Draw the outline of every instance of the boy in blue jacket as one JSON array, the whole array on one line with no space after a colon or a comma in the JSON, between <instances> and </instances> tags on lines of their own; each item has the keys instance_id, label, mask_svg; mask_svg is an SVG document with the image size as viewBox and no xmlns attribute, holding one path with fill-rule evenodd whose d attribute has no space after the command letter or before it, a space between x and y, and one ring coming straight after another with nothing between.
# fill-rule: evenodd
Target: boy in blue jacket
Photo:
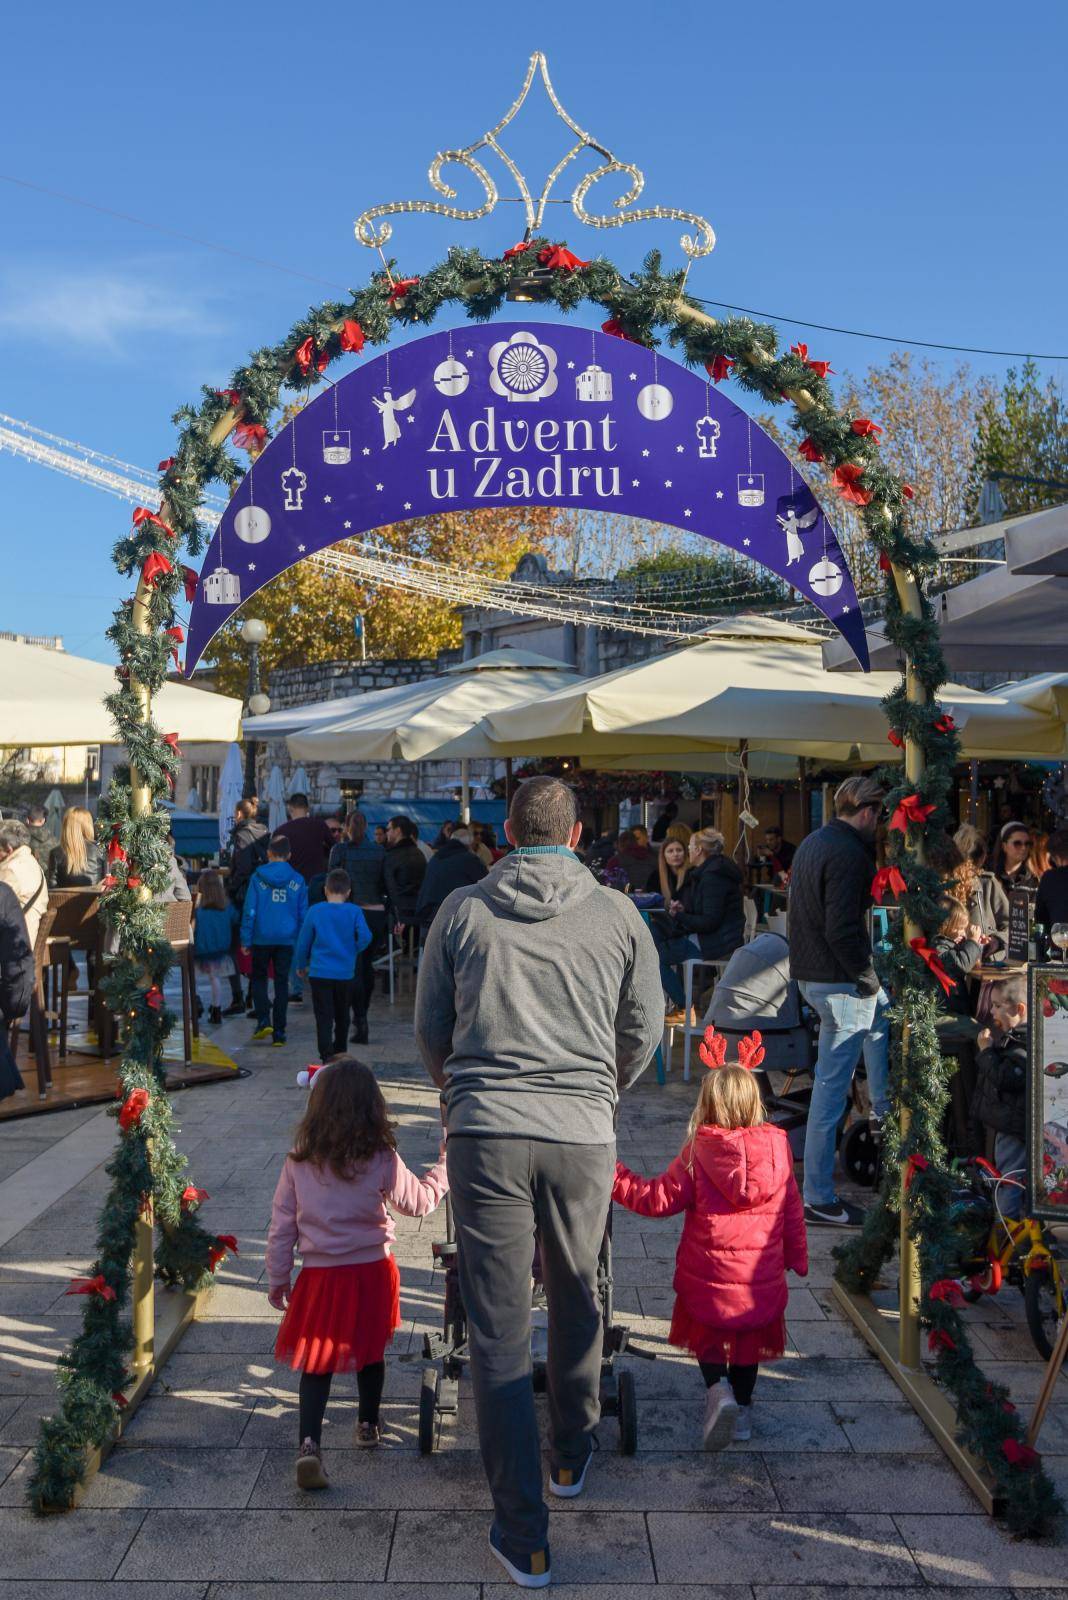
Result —
<instances>
[{"instance_id":1,"label":"boy in blue jacket","mask_svg":"<svg viewBox=\"0 0 1068 1600\"><path fill-rule=\"evenodd\" d=\"M345 871L335 868L326 875L324 901L311 907L303 920L296 948L295 963L299 977L309 977L316 1023L318 1049L321 1063L346 1052L348 1017L357 957L371 942L371 932L361 909L350 902L351 880Z\"/></svg>"},{"instance_id":2,"label":"boy in blue jacket","mask_svg":"<svg viewBox=\"0 0 1068 1600\"><path fill-rule=\"evenodd\" d=\"M307 909L307 889L304 879L289 866L290 846L287 837L275 834L269 841L267 863L255 871L248 885L241 920L241 945L246 952L252 950L252 994L257 1024L252 1038L258 1042L273 1036L274 1045L285 1044L290 974L295 943ZM273 1018L268 1000L268 972L273 963Z\"/></svg>"}]
</instances>

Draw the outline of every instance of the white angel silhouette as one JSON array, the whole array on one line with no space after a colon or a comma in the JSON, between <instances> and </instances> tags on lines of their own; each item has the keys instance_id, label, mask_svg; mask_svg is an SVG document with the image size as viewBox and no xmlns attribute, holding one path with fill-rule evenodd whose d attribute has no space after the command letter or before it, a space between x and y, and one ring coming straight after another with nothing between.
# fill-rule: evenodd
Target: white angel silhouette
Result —
<instances>
[{"instance_id":1,"label":"white angel silhouette","mask_svg":"<svg viewBox=\"0 0 1068 1600\"><path fill-rule=\"evenodd\" d=\"M786 536L788 557L787 566L791 565L803 558L804 548L800 533L811 528L816 523L819 513L818 505L798 518L795 508L789 506L785 517L777 515L776 519Z\"/></svg>"},{"instance_id":2,"label":"white angel silhouette","mask_svg":"<svg viewBox=\"0 0 1068 1600\"><path fill-rule=\"evenodd\" d=\"M372 397L373 403L382 417L384 440L383 448L396 444L401 436L401 430L394 414L398 411L404 411L414 404L417 389L413 388L404 394L395 398L392 394L391 389L387 387L382 398Z\"/></svg>"}]
</instances>

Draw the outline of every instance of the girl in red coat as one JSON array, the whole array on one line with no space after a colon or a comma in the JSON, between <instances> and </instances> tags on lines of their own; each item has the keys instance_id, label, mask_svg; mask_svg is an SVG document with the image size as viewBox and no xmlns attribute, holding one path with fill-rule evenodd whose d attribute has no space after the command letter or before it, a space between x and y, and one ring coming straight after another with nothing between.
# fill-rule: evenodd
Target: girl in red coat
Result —
<instances>
[{"instance_id":1,"label":"girl in red coat","mask_svg":"<svg viewBox=\"0 0 1068 1600\"><path fill-rule=\"evenodd\" d=\"M724 1065L726 1041L708 1027L699 1055L707 1068L682 1152L661 1176L643 1180L618 1163L612 1198L631 1211L651 1217L686 1213L673 1277L676 1296L669 1339L696 1356L708 1390L703 1447L712 1451L751 1437L751 1404L759 1363L782 1355L785 1348L786 1268L805 1277L808 1264L802 1201L794 1177L792 1152L785 1132L766 1122L754 1070L764 1056L758 1032L739 1044L740 1065Z\"/></svg>"}]
</instances>

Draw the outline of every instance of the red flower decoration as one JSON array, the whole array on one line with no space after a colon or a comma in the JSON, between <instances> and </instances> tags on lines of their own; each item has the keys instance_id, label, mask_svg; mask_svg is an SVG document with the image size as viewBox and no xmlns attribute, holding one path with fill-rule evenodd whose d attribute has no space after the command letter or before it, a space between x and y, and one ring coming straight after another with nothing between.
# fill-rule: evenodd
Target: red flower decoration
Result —
<instances>
[{"instance_id":1,"label":"red flower decoration","mask_svg":"<svg viewBox=\"0 0 1068 1600\"><path fill-rule=\"evenodd\" d=\"M899 898L907 892L907 884L899 869L892 865L878 870L873 879L871 889L873 899L881 906L885 894L889 893Z\"/></svg>"},{"instance_id":2,"label":"red flower decoration","mask_svg":"<svg viewBox=\"0 0 1068 1600\"><path fill-rule=\"evenodd\" d=\"M157 471L161 473L167 473L175 464L176 460L173 456L160 461L157 465Z\"/></svg>"},{"instance_id":3,"label":"red flower decoration","mask_svg":"<svg viewBox=\"0 0 1068 1600\"><path fill-rule=\"evenodd\" d=\"M909 940L910 949L925 963L929 970L942 987L945 993L949 995L953 988L953 980L943 967L936 953L924 940L921 935Z\"/></svg>"},{"instance_id":4,"label":"red flower decoration","mask_svg":"<svg viewBox=\"0 0 1068 1600\"><path fill-rule=\"evenodd\" d=\"M418 284L420 280L418 276L394 281L389 290L388 299L390 303L395 304L405 298L411 288Z\"/></svg>"},{"instance_id":5,"label":"red flower decoration","mask_svg":"<svg viewBox=\"0 0 1068 1600\"><path fill-rule=\"evenodd\" d=\"M187 1211L200 1205L210 1197L207 1191L194 1185L188 1185L183 1191L181 1197L181 1210Z\"/></svg>"},{"instance_id":6,"label":"red flower decoration","mask_svg":"<svg viewBox=\"0 0 1068 1600\"><path fill-rule=\"evenodd\" d=\"M343 352L359 353L364 348L365 340L363 331L359 321L348 319L343 323L340 335L340 345Z\"/></svg>"},{"instance_id":7,"label":"red flower decoration","mask_svg":"<svg viewBox=\"0 0 1068 1600\"><path fill-rule=\"evenodd\" d=\"M811 439L806 437L799 446L799 452L802 457L811 463L816 464L824 461L825 457Z\"/></svg>"},{"instance_id":8,"label":"red flower decoration","mask_svg":"<svg viewBox=\"0 0 1068 1600\"><path fill-rule=\"evenodd\" d=\"M905 832L910 824L921 825L925 823L935 809L934 805L922 802L914 793L901 800L893 812L890 823L891 830Z\"/></svg>"},{"instance_id":9,"label":"red flower decoration","mask_svg":"<svg viewBox=\"0 0 1068 1600\"><path fill-rule=\"evenodd\" d=\"M241 423L234 429L233 440L236 447L250 451L261 452L267 441L267 430L264 425L252 423Z\"/></svg>"},{"instance_id":10,"label":"red flower decoration","mask_svg":"<svg viewBox=\"0 0 1068 1600\"><path fill-rule=\"evenodd\" d=\"M141 1119L149 1103L150 1097L149 1093L146 1089L140 1088L131 1091L127 1096L120 1111L118 1120L120 1128L124 1131L139 1125Z\"/></svg>"},{"instance_id":11,"label":"red flower decoration","mask_svg":"<svg viewBox=\"0 0 1068 1600\"><path fill-rule=\"evenodd\" d=\"M302 374L306 374L314 363L319 373L323 372L328 364L329 358L325 352L316 352L312 337L308 336L297 348L294 354L295 362Z\"/></svg>"},{"instance_id":12,"label":"red flower decoration","mask_svg":"<svg viewBox=\"0 0 1068 1600\"><path fill-rule=\"evenodd\" d=\"M872 493L859 485L859 479L863 476L864 468L856 463L846 462L835 469L833 481L839 492L841 498L846 502L858 505L867 505L872 500Z\"/></svg>"},{"instance_id":13,"label":"red flower decoration","mask_svg":"<svg viewBox=\"0 0 1068 1600\"><path fill-rule=\"evenodd\" d=\"M854 434L861 437L877 437L884 429L867 418L857 418L852 421L851 428Z\"/></svg>"},{"instance_id":14,"label":"red flower decoration","mask_svg":"<svg viewBox=\"0 0 1068 1600\"><path fill-rule=\"evenodd\" d=\"M706 361L705 368L716 385L729 376L736 363L734 359L721 354L716 354L710 363Z\"/></svg>"},{"instance_id":15,"label":"red flower decoration","mask_svg":"<svg viewBox=\"0 0 1068 1600\"><path fill-rule=\"evenodd\" d=\"M612 318L601 324L601 331L611 336L623 339L629 342L640 342L627 332L618 319Z\"/></svg>"},{"instance_id":16,"label":"red flower decoration","mask_svg":"<svg viewBox=\"0 0 1068 1600\"><path fill-rule=\"evenodd\" d=\"M524 240L519 242L503 252L502 260L507 260L514 259L533 247L529 240Z\"/></svg>"},{"instance_id":17,"label":"red flower decoration","mask_svg":"<svg viewBox=\"0 0 1068 1600\"><path fill-rule=\"evenodd\" d=\"M114 1301L116 1297L116 1291L106 1281L102 1273L90 1278L74 1278L64 1294L68 1296L73 1295L95 1295L105 1301Z\"/></svg>"},{"instance_id":18,"label":"red flower decoration","mask_svg":"<svg viewBox=\"0 0 1068 1600\"><path fill-rule=\"evenodd\" d=\"M1016 1438L1010 1436L1003 1440L1001 1448L1006 1460L1011 1464L1025 1470L1032 1469L1039 1465L1040 1459L1039 1453L1031 1447L1025 1444L1021 1444Z\"/></svg>"},{"instance_id":19,"label":"red flower decoration","mask_svg":"<svg viewBox=\"0 0 1068 1600\"><path fill-rule=\"evenodd\" d=\"M936 1353L940 1350L954 1351L958 1348L950 1334L945 1329L932 1329L928 1336L928 1348L932 1353Z\"/></svg>"},{"instance_id":20,"label":"red flower decoration","mask_svg":"<svg viewBox=\"0 0 1068 1600\"><path fill-rule=\"evenodd\" d=\"M962 1287L956 1279L942 1279L932 1285L928 1296L931 1301L936 1301L945 1303L956 1309L964 1306L965 1302Z\"/></svg>"},{"instance_id":21,"label":"red flower decoration","mask_svg":"<svg viewBox=\"0 0 1068 1600\"><path fill-rule=\"evenodd\" d=\"M586 266L590 263L579 258L564 246L559 245L545 246L538 254L539 264L554 270L572 271Z\"/></svg>"},{"instance_id":22,"label":"red flower decoration","mask_svg":"<svg viewBox=\"0 0 1068 1600\"><path fill-rule=\"evenodd\" d=\"M141 576L146 587L151 587L157 582L159 578L173 571L173 564L166 556L153 550L148 556L143 566Z\"/></svg>"},{"instance_id":23,"label":"red flower decoration","mask_svg":"<svg viewBox=\"0 0 1068 1600\"><path fill-rule=\"evenodd\" d=\"M182 573L186 603L190 603L194 600L199 581L199 576L194 569L182 565Z\"/></svg>"}]
</instances>

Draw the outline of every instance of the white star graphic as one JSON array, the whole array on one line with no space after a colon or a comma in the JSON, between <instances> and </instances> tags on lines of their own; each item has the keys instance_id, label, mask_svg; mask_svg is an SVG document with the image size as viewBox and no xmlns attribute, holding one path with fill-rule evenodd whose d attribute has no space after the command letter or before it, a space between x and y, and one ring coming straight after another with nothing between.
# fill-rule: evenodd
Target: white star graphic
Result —
<instances>
[{"instance_id":1,"label":"white star graphic","mask_svg":"<svg viewBox=\"0 0 1068 1600\"><path fill-rule=\"evenodd\" d=\"M413 414L409 414L406 416L406 420L409 424L414 423L415 419Z\"/></svg>"},{"instance_id":2,"label":"white star graphic","mask_svg":"<svg viewBox=\"0 0 1068 1600\"><path fill-rule=\"evenodd\" d=\"M325 504L332 504L332 496L328 495L324 495L323 500Z\"/></svg>"},{"instance_id":3,"label":"white star graphic","mask_svg":"<svg viewBox=\"0 0 1068 1600\"><path fill-rule=\"evenodd\" d=\"M412 508L412 502L405 502L402 508L409 512Z\"/></svg>"},{"instance_id":4,"label":"white star graphic","mask_svg":"<svg viewBox=\"0 0 1068 1600\"><path fill-rule=\"evenodd\" d=\"M468 358L472 358L475 353L473 349L469 348L465 350L465 354Z\"/></svg>"},{"instance_id":5,"label":"white star graphic","mask_svg":"<svg viewBox=\"0 0 1068 1600\"><path fill-rule=\"evenodd\" d=\"M845 615L850 613L851 608L847 605L842 607L842 614Z\"/></svg>"},{"instance_id":6,"label":"white star graphic","mask_svg":"<svg viewBox=\"0 0 1068 1600\"><path fill-rule=\"evenodd\" d=\"M567 361L567 370L574 370L575 366L574 361Z\"/></svg>"},{"instance_id":7,"label":"white star graphic","mask_svg":"<svg viewBox=\"0 0 1068 1600\"><path fill-rule=\"evenodd\" d=\"M343 526L346 530L351 529L352 525L351 520L347 520L343 522Z\"/></svg>"},{"instance_id":8,"label":"white star graphic","mask_svg":"<svg viewBox=\"0 0 1068 1600\"><path fill-rule=\"evenodd\" d=\"M382 483L376 483L375 487L377 491L382 491L384 487Z\"/></svg>"},{"instance_id":9,"label":"white star graphic","mask_svg":"<svg viewBox=\"0 0 1068 1600\"><path fill-rule=\"evenodd\" d=\"M723 499L723 491L716 491L715 499L719 500Z\"/></svg>"},{"instance_id":10,"label":"white star graphic","mask_svg":"<svg viewBox=\"0 0 1068 1600\"><path fill-rule=\"evenodd\" d=\"M256 570L256 565L251 561L248 565L248 571L253 572Z\"/></svg>"},{"instance_id":11,"label":"white star graphic","mask_svg":"<svg viewBox=\"0 0 1068 1600\"><path fill-rule=\"evenodd\" d=\"M749 547L751 542L749 538L743 538L743 547Z\"/></svg>"},{"instance_id":12,"label":"white star graphic","mask_svg":"<svg viewBox=\"0 0 1068 1600\"><path fill-rule=\"evenodd\" d=\"M371 452L369 447L363 447L362 452L363 456L369 456Z\"/></svg>"},{"instance_id":13,"label":"white star graphic","mask_svg":"<svg viewBox=\"0 0 1068 1600\"><path fill-rule=\"evenodd\" d=\"M647 448L643 449L641 453L643 457L648 457L650 452Z\"/></svg>"},{"instance_id":14,"label":"white star graphic","mask_svg":"<svg viewBox=\"0 0 1068 1600\"><path fill-rule=\"evenodd\" d=\"M634 371L628 374L630 381L637 381L637 375Z\"/></svg>"},{"instance_id":15,"label":"white star graphic","mask_svg":"<svg viewBox=\"0 0 1068 1600\"><path fill-rule=\"evenodd\" d=\"M632 487L639 487L639 479L632 479Z\"/></svg>"},{"instance_id":16,"label":"white star graphic","mask_svg":"<svg viewBox=\"0 0 1068 1600\"><path fill-rule=\"evenodd\" d=\"M684 453L684 445L680 443L676 447L676 453Z\"/></svg>"},{"instance_id":17,"label":"white star graphic","mask_svg":"<svg viewBox=\"0 0 1068 1600\"><path fill-rule=\"evenodd\" d=\"M692 513L690 508L686 508L683 513L684 517L690 517Z\"/></svg>"},{"instance_id":18,"label":"white star graphic","mask_svg":"<svg viewBox=\"0 0 1068 1600\"><path fill-rule=\"evenodd\" d=\"M302 543L298 545L298 553L304 553L306 550L306 545Z\"/></svg>"},{"instance_id":19,"label":"white star graphic","mask_svg":"<svg viewBox=\"0 0 1068 1600\"><path fill-rule=\"evenodd\" d=\"M664 480L664 488L672 488L672 480Z\"/></svg>"}]
</instances>

